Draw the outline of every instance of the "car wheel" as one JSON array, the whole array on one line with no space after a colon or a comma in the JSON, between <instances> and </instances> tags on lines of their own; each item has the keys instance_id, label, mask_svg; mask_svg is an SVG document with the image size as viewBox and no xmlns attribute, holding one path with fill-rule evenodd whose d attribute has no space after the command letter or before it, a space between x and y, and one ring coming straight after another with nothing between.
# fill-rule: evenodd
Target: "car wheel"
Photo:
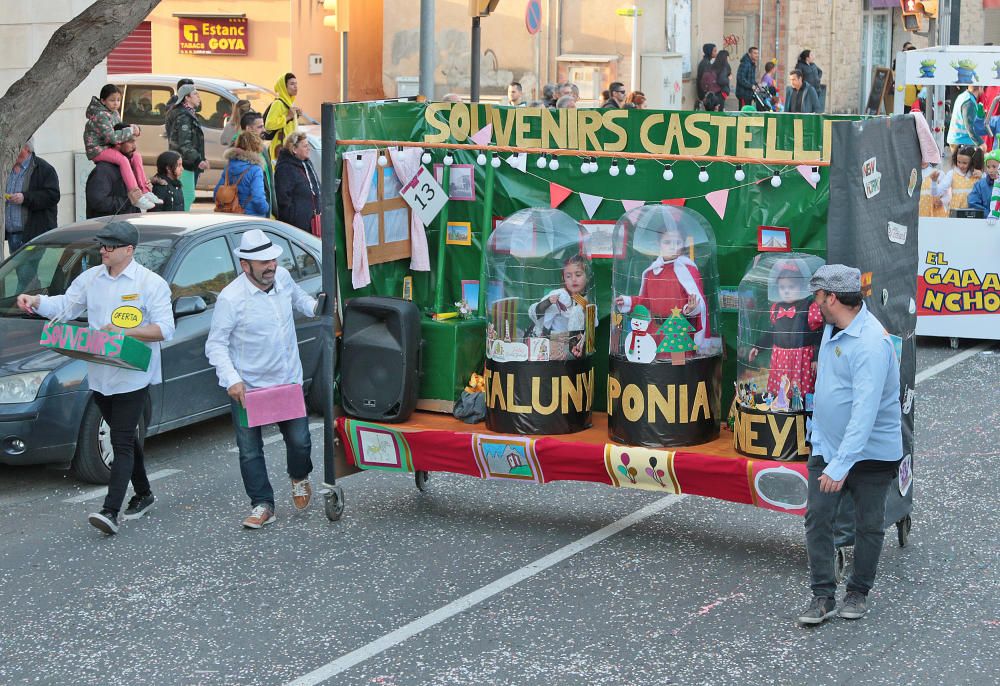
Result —
<instances>
[{"instance_id":1,"label":"car wheel","mask_svg":"<svg viewBox=\"0 0 1000 686\"><path fill-rule=\"evenodd\" d=\"M71 464L71 472L82 481L98 484L108 484L110 477L111 465L114 459L110 435L110 427L104 420L96 404L91 400L85 409L77 442L77 449ZM144 443L146 427L145 415L141 415L138 428L140 444Z\"/></svg>"}]
</instances>

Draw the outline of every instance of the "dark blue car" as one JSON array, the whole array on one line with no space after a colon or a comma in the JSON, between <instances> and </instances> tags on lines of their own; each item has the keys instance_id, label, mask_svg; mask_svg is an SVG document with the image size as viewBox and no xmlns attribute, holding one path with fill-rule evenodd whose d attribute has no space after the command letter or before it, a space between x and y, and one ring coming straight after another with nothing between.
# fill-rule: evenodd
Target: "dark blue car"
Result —
<instances>
[{"instance_id":1,"label":"dark blue car","mask_svg":"<svg viewBox=\"0 0 1000 686\"><path fill-rule=\"evenodd\" d=\"M43 319L20 312L15 303L18 293L60 295L81 272L102 262L94 236L101 225L112 218L99 218L55 229L35 239L0 265L0 465L69 464L76 477L92 483L107 483L112 455L108 428L89 396L85 362L39 347ZM150 401L139 427L146 437L228 413L229 401L203 351L218 293L241 272L234 254L241 233L251 228L262 228L284 251L278 261L308 293L316 295L320 289L320 240L282 222L236 215L212 214L152 213L123 217L138 227L141 240L134 257L146 267L160 274L170 285L176 322L175 337L162 347L162 383L150 387ZM307 389L320 367L320 322L296 315L298 342ZM319 411L318 392L306 394L311 408Z\"/></svg>"}]
</instances>

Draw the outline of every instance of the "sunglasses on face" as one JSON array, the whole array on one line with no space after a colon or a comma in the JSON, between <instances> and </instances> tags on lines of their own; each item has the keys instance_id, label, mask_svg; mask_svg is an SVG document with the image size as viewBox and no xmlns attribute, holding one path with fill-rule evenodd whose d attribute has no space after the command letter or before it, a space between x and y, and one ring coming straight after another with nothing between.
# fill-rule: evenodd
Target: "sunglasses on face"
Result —
<instances>
[{"instance_id":1,"label":"sunglasses on face","mask_svg":"<svg viewBox=\"0 0 1000 686\"><path fill-rule=\"evenodd\" d=\"M110 253L119 248L124 246L117 244L106 244L102 243L99 247L100 249Z\"/></svg>"}]
</instances>

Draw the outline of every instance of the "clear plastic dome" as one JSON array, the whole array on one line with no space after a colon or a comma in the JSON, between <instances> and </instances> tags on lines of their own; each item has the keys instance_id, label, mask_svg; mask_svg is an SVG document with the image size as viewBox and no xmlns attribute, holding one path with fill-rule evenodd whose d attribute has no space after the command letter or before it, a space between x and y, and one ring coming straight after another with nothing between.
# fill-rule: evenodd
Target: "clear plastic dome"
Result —
<instances>
[{"instance_id":1,"label":"clear plastic dome","mask_svg":"<svg viewBox=\"0 0 1000 686\"><path fill-rule=\"evenodd\" d=\"M585 242L587 235L578 222L559 210L543 208L528 208L517 212L501 222L490 236L487 246L488 285L487 310L489 318L487 357L500 361L542 361L580 358L594 353L594 329L597 319L597 307L593 300L593 276Z\"/></svg>"},{"instance_id":2,"label":"clear plastic dome","mask_svg":"<svg viewBox=\"0 0 1000 686\"><path fill-rule=\"evenodd\" d=\"M722 355L722 342L719 336L717 299L718 281L715 238L709 223L698 213L686 208L661 205L643 205L624 214L616 224L613 240L614 250L613 281L614 311L612 319L611 356L644 363L676 360L677 356L695 358Z\"/></svg>"},{"instance_id":3,"label":"clear plastic dome","mask_svg":"<svg viewBox=\"0 0 1000 686\"><path fill-rule=\"evenodd\" d=\"M815 364L823 330L823 317L809 290L809 279L824 262L823 258L801 253L768 253L756 255L740 285L737 359L737 402L744 407L769 412L793 413L811 411L815 380Z\"/></svg>"}]
</instances>

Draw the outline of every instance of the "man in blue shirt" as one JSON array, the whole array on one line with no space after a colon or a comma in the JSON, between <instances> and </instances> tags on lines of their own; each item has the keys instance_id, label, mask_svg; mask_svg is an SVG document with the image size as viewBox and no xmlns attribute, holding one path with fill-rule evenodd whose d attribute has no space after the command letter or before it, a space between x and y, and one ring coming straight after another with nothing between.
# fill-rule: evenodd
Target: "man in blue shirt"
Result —
<instances>
[{"instance_id":1,"label":"man in blue shirt","mask_svg":"<svg viewBox=\"0 0 1000 686\"><path fill-rule=\"evenodd\" d=\"M890 335L862 301L859 269L835 264L818 268L809 284L826 322L818 358L811 435L812 454L808 461L809 487L805 526L813 599L797 619L804 624L819 624L836 614L834 522L840 499L846 492L853 499L855 512L854 566L839 615L847 619L859 619L867 610L867 595L873 586L884 537L885 500L902 456L899 364Z\"/></svg>"}]
</instances>

